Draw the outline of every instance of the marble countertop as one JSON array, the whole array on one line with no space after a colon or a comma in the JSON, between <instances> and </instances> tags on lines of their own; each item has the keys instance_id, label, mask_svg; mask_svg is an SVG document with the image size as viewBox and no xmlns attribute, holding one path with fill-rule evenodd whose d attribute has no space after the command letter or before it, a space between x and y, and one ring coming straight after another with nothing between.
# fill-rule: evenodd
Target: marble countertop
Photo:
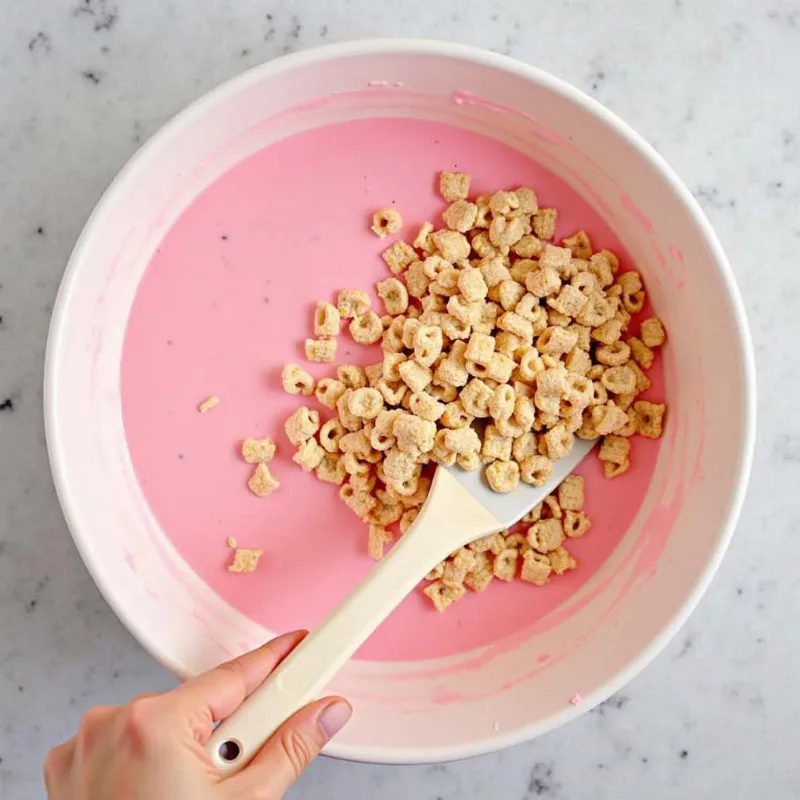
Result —
<instances>
[{"instance_id":1,"label":"marble countertop","mask_svg":"<svg viewBox=\"0 0 800 800\"><path fill-rule=\"evenodd\" d=\"M93 703L122 703L134 694L169 687L173 681L129 636L99 595L73 547L53 491L42 430L42 361L53 298L72 245L101 192L130 155L169 117L204 91L262 60L323 42L379 35L436 36L481 45L534 63L580 86L625 118L671 162L700 200L726 247L745 298L755 340L760 386L760 430L752 484L736 537L718 576L698 610L666 651L622 692L572 724L527 745L460 764L398 768L319 761L299 783L292 797L445 800L475 798L739 798L800 796L800 762L795 749L800 721L800 642L791 630L800 612L800 425L796 338L800 333L800 101L800 3L795 1L665 0L640 5L619 0L502 0L469 5L410 0L396 7L361 0L222 0L199 4L190 0L3 0L0 8L0 459L0 797L17 800L44 797L39 768L46 749L72 733L82 712Z\"/></svg>"}]
</instances>

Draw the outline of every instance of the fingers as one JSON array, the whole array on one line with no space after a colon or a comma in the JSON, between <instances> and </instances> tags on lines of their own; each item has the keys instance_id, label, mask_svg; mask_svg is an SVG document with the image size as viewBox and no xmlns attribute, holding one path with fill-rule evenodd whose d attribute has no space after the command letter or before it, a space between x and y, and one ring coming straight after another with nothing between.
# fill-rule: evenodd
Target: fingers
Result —
<instances>
[{"instance_id":1,"label":"fingers","mask_svg":"<svg viewBox=\"0 0 800 800\"><path fill-rule=\"evenodd\" d=\"M264 796L279 800L326 744L332 738L346 725L352 714L352 707L343 698L326 698L306 706L284 723L243 771L225 781L226 792L233 798L256 796Z\"/></svg>"},{"instance_id":2,"label":"fingers","mask_svg":"<svg viewBox=\"0 0 800 800\"><path fill-rule=\"evenodd\" d=\"M210 735L214 724L229 716L268 676L275 668L308 634L304 631L286 633L259 648L187 682L166 695L170 708L189 720L198 741L204 743Z\"/></svg>"},{"instance_id":3,"label":"fingers","mask_svg":"<svg viewBox=\"0 0 800 800\"><path fill-rule=\"evenodd\" d=\"M49 797L55 798L54 789L68 772L73 762L75 747L75 740L72 739L52 749L48 754L44 763L44 776L45 784Z\"/></svg>"}]
</instances>

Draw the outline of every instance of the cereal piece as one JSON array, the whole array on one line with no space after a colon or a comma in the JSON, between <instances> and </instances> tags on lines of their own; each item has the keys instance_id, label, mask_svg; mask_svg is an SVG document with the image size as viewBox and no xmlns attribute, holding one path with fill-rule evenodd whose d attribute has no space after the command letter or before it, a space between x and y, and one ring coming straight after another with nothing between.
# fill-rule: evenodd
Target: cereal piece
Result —
<instances>
[{"instance_id":1,"label":"cereal piece","mask_svg":"<svg viewBox=\"0 0 800 800\"><path fill-rule=\"evenodd\" d=\"M216 395L209 397L198 405L198 410L202 413L206 413L214 408L218 405L220 401Z\"/></svg>"},{"instance_id":2,"label":"cereal piece","mask_svg":"<svg viewBox=\"0 0 800 800\"><path fill-rule=\"evenodd\" d=\"M576 317L588 301L588 298L576 287L569 285L564 285L556 297L547 299L547 305L560 313L572 318Z\"/></svg>"},{"instance_id":3,"label":"cereal piece","mask_svg":"<svg viewBox=\"0 0 800 800\"><path fill-rule=\"evenodd\" d=\"M615 433L624 427L628 421L628 415L612 402L594 406L591 412L591 418L595 431L602 436Z\"/></svg>"},{"instance_id":4,"label":"cereal piece","mask_svg":"<svg viewBox=\"0 0 800 800\"><path fill-rule=\"evenodd\" d=\"M508 493L517 488L520 480L520 469L518 464L514 461L498 461L491 462L486 469L485 473L488 484L493 491L500 493Z\"/></svg>"},{"instance_id":5,"label":"cereal piece","mask_svg":"<svg viewBox=\"0 0 800 800\"><path fill-rule=\"evenodd\" d=\"M517 549L509 548L500 553L495 559L493 567L493 575L501 580L509 582L515 579L517 572L519 560L519 553Z\"/></svg>"},{"instance_id":6,"label":"cereal piece","mask_svg":"<svg viewBox=\"0 0 800 800\"><path fill-rule=\"evenodd\" d=\"M407 360L398 365L397 370L401 379L413 392L423 392L431 382L433 378L433 374L431 370L415 361Z\"/></svg>"},{"instance_id":7,"label":"cereal piece","mask_svg":"<svg viewBox=\"0 0 800 800\"><path fill-rule=\"evenodd\" d=\"M631 348L625 342L617 341L612 344L604 344L597 347L595 351L595 358L600 364L610 366L621 366L627 363L631 354Z\"/></svg>"},{"instance_id":8,"label":"cereal piece","mask_svg":"<svg viewBox=\"0 0 800 800\"><path fill-rule=\"evenodd\" d=\"M629 462L631 445L629 439L616 435L608 435L604 437L599 449L598 457L601 461L619 465Z\"/></svg>"},{"instance_id":9,"label":"cereal piece","mask_svg":"<svg viewBox=\"0 0 800 800\"><path fill-rule=\"evenodd\" d=\"M658 317L653 317L646 320L641 323L641 338L644 344L648 347L653 348L662 346L666 340L666 333L662 322Z\"/></svg>"},{"instance_id":10,"label":"cereal piece","mask_svg":"<svg viewBox=\"0 0 800 800\"><path fill-rule=\"evenodd\" d=\"M517 199L519 213L527 215L532 215L537 213L538 209L538 201L534 190L528 187L518 187L514 193Z\"/></svg>"},{"instance_id":11,"label":"cereal piece","mask_svg":"<svg viewBox=\"0 0 800 800\"><path fill-rule=\"evenodd\" d=\"M468 341L464 355L467 360L488 366L495 351L495 338L486 334L478 333L473 333Z\"/></svg>"},{"instance_id":12,"label":"cereal piece","mask_svg":"<svg viewBox=\"0 0 800 800\"><path fill-rule=\"evenodd\" d=\"M606 369L600 379L601 384L610 392L617 394L634 392L636 385L636 374L626 365Z\"/></svg>"},{"instance_id":13,"label":"cereal piece","mask_svg":"<svg viewBox=\"0 0 800 800\"><path fill-rule=\"evenodd\" d=\"M526 478L525 461L532 456L538 456L538 440L536 434L530 431L527 431L515 439L512 446L512 457L521 465L521 479L525 482L532 482Z\"/></svg>"},{"instance_id":14,"label":"cereal piece","mask_svg":"<svg viewBox=\"0 0 800 800\"><path fill-rule=\"evenodd\" d=\"M492 559L487 552L478 552L473 550L474 558L474 564L471 570L466 574L464 581L464 585L468 588L477 593L483 592L488 586L494 578Z\"/></svg>"},{"instance_id":15,"label":"cereal piece","mask_svg":"<svg viewBox=\"0 0 800 800\"><path fill-rule=\"evenodd\" d=\"M564 533L561 521L555 518L549 518L540 520L531 525L527 533L527 538L532 548L538 552L543 553L549 553L559 548L564 540Z\"/></svg>"},{"instance_id":16,"label":"cereal piece","mask_svg":"<svg viewBox=\"0 0 800 800\"><path fill-rule=\"evenodd\" d=\"M623 329L623 324L621 319L614 317L591 331L591 338L605 345L613 345L619 340Z\"/></svg>"},{"instance_id":17,"label":"cereal piece","mask_svg":"<svg viewBox=\"0 0 800 800\"><path fill-rule=\"evenodd\" d=\"M373 223L370 229L381 239L398 232L402 229L403 221L401 214L396 209L390 208L386 208L376 212L373 216Z\"/></svg>"},{"instance_id":18,"label":"cereal piece","mask_svg":"<svg viewBox=\"0 0 800 800\"><path fill-rule=\"evenodd\" d=\"M498 555L506 549L505 539L501 533L493 533L475 540L467 546L475 553L491 552L495 555Z\"/></svg>"},{"instance_id":19,"label":"cereal piece","mask_svg":"<svg viewBox=\"0 0 800 800\"><path fill-rule=\"evenodd\" d=\"M300 445L292 460L300 466L304 472L308 473L313 471L317 468L324 457L326 452L315 439L311 438Z\"/></svg>"},{"instance_id":20,"label":"cereal piece","mask_svg":"<svg viewBox=\"0 0 800 800\"><path fill-rule=\"evenodd\" d=\"M617 280L617 284L621 289L621 297L624 309L631 314L639 313L643 308L645 300L645 295L640 274L634 270L621 274Z\"/></svg>"},{"instance_id":21,"label":"cereal piece","mask_svg":"<svg viewBox=\"0 0 800 800\"><path fill-rule=\"evenodd\" d=\"M443 347L443 336L441 328L434 326L419 324L416 329L413 340L414 359L418 365L426 369L432 367L442 353Z\"/></svg>"},{"instance_id":22,"label":"cereal piece","mask_svg":"<svg viewBox=\"0 0 800 800\"><path fill-rule=\"evenodd\" d=\"M533 216L532 221L533 231L538 238L547 240L552 239L555 235L558 213L556 209L552 208L540 208Z\"/></svg>"},{"instance_id":23,"label":"cereal piece","mask_svg":"<svg viewBox=\"0 0 800 800\"><path fill-rule=\"evenodd\" d=\"M591 328L596 328L614 317L614 309L610 302L599 293L589 295L586 303L576 318L576 322Z\"/></svg>"},{"instance_id":24,"label":"cereal piece","mask_svg":"<svg viewBox=\"0 0 800 800\"><path fill-rule=\"evenodd\" d=\"M448 301L447 306L447 310L449 314L460 322L469 327L480 324L482 320L483 302L479 301L471 303L464 302L459 296L451 296Z\"/></svg>"},{"instance_id":25,"label":"cereal piece","mask_svg":"<svg viewBox=\"0 0 800 800\"><path fill-rule=\"evenodd\" d=\"M479 269L472 267L468 267L460 271L457 284L458 289L467 302L476 302L485 299L488 293L488 288L482 273Z\"/></svg>"},{"instance_id":26,"label":"cereal piece","mask_svg":"<svg viewBox=\"0 0 800 800\"><path fill-rule=\"evenodd\" d=\"M280 487L280 483L271 473L266 463L258 463L252 475L248 481L248 486L251 492L259 497L267 497Z\"/></svg>"},{"instance_id":27,"label":"cereal piece","mask_svg":"<svg viewBox=\"0 0 800 800\"><path fill-rule=\"evenodd\" d=\"M368 294L362 290L352 289L346 289L339 292L337 302L340 317L344 319L351 319L359 316L365 313L369 310L371 304Z\"/></svg>"},{"instance_id":28,"label":"cereal piece","mask_svg":"<svg viewBox=\"0 0 800 800\"><path fill-rule=\"evenodd\" d=\"M288 363L283 367L281 379L282 385L285 392L295 395L300 394L308 396L314 393L314 381L312 377L308 372L298 365L293 363Z\"/></svg>"},{"instance_id":29,"label":"cereal piece","mask_svg":"<svg viewBox=\"0 0 800 800\"><path fill-rule=\"evenodd\" d=\"M506 535L505 538L506 548L516 550L522 554L531 549L530 545L526 537L520 533Z\"/></svg>"},{"instance_id":30,"label":"cereal piece","mask_svg":"<svg viewBox=\"0 0 800 800\"><path fill-rule=\"evenodd\" d=\"M632 337L627 340L629 352L634 361L643 369L648 369L652 366L655 356L655 352L637 337Z\"/></svg>"},{"instance_id":31,"label":"cereal piece","mask_svg":"<svg viewBox=\"0 0 800 800\"><path fill-rule=\"evenodd\" d=\"M543 251L544 243L539 239L531 234L525 234L512 248L512 252L519 257L526 259L538 258Z\"/></svg>"},{"instance_id":32,"label":"cereal piece","mask_svg":"<svg viewBox=\"0 0 800 800\"><path fill-rule=\"evenodd\" d=\"M462 586L467 574L475 566L475 556L473 552L466 548L461 548L445 562L444 569L440 580L447 586L451 586L455 587Z\"/></svg>"},{"instance_id":33,"label":"cereal piece","mask_svg":"<svg viewBox=\"0 0 800 800\"><path fill-rule=\"evenodd\" d=\"M467 413L459 399L448 403L441 418L441 422L444 427L454 430L464 428L470 425L474 419L471 415Z\"/></svg>"},{"instance_id":34,"label":"cereal piece","mask_svg":"<svg viewBox=\"0 0 800 800\"><path fill-rule=\"evenodd\" d=\"M369 387L363 387L354 390L349 398L348 407L352 415L365 419L375 419L384 407L384 400L381 394L377 389Z\"/></svg>"},{"instance_id":35,"label":"cereal piece","mask_svg":"<svg viewBox=\"0 0 800 800\"><path fill-rule=\"evenodd\" d=\"M583 509L585 498L584 477L576 475L569 475L559 486L557 492L559 506L565 511L572 511L577 512Z\"/></svg>"},{"instance_id":36,"label":"cereal piece","mask_svg":"<svg viewBox=\"0 0 800 800\"><path fill-rule=\"evenodd\" d=\"M338 453L340 441L345 434L346 430L338 419L334 418L324 423L319 431L319 440L322 447L329 453Z\"/></svg>"},{"instance_id":37,"label":"cereal piece","mask_svg":"<svg viewBox=\"0 0 800 800\"><path fill-rule=\"evenodd\" d=\"M559 423L542 435L542 440L545 451L545 455L552 460L557 460L568 455L572 448L574 439L574 435L568 431L563 423Z\"/></svg>"},{"instance_id":38,"label":"cereal piece","mask_svg":"<svg viewBox=\"0 0 800 800\"><path fill-rule=\"evenodd\" d=\"M557 272L554 268L540 266L539 268L530 272L526 277L525 284L528 291L537 298L544 298L557 292L561 286L561 282Z\"/></svg>"},{"instance_id":39,"label":"cereal piece","mask_svg":"<svg viewBox=\"0 0 800 800\"><path fill-rule=\"evenodd\" d=\"M549 519L554 518L560 520L564 516L558 500L555 495L550 494L546 496L542 502L542 519Z\"/></svg>"},{"instance_id":40,"label":"cereal piece","mask_svg":"<svg viewBox=\"0 0 800 800\"><path fill-rule=\"evenodd\" d=\"M382 378L377 384L376 388L378 389L383 397L386 404L395 407L401 404L408 390L407 386L403 383L399 381L388 381Z\"/></svg>"},{"instance_id":41,"label":"cereal piece","mask_svg":"<svg viewBox=\"0 0 800 800\"><path fill-rule=\"evenodd\" d=\"M657 404L646 401L638 401L633 404L637 418L637 433L648 438L661 438L663 431L663 421L666 410L665 404Z\"/></svg>"},{"instance_id":42,"label":"cereal piece","mask_svg":"<svg viewBox=\"0 0 800 800\"><path fill-rule=\"evenodd\" d=\"M567 571L577 567L577 562L564 547L560 547L548 554L551 566L556 575L560 575Z\"/></svg>"},{"instance_id":43,"label":"cereal piece","mask_svg":"<svg viewBox=\"0 0 800 800\"><path fill-rule=\"evenodd\" d=\"M388 248L382 252L381 256L393 274L398 275L405 271L414 261L418 260L417 254L412 247L402 240L398 240Z\"/></svg>"},{"instance_id":44,"label":"cereal piece","mask_svg":"<svg viewBox=\"0 0 800 800\"><path fill-rule=\"evenodd\" d=\"M517 243L525 233L525 228L521 219L516 217L511 217L497 216L492 220L489 230L489 238L491 243L503 253L508 253L511 247Z\"/></svg>"},{"instance_id":45,"label":"cereal piece","mask_svg":"<svg viewBox=\"0 0 800 800\"><path fill-rule=\"evenodd\" d=\"M421 226L415 238L412 243L414 247L423 251L424 253L429 254L433 251L433 246L430 240L430 234L433 230L432 222L426 221Z\"/></svg>"},{"instance_id":46,"label":"cereal piece","mask_svg":"<svg viewBox=\"0 0 800 800\"><path fill-rule=\"evenodd\" d=\"M262 463L268 463L274 458L276 451L276 447L274 441L269 437L265 437L258 439L246 439L242 444L241 450L243 458L246 462L251 464Z\"/></svg>"},{"instance_id":47,"label":"cereal piece","mask_svg":"<svg viewBox=\"0 0 800 800\"><path fill-rule=\"evenodd\" d=\"M458 454L456 457L456 464L463 470L469 472L473 472L478 470L482 463L480 455L477 453L471 453L467 455Z\"/></svg>"},{"instance_id":48,"label":"cereal piece","mask_svg":"<svg viewBox=\"0 0 800 800\"><path fill-rule=\"evenodd\" d=\"M293 445L298 446L313 436L319 430L320 424L319 411L303 406L297 409L286 421L284 427L287 436Z\"/></svg>"},{"instance_id":49,"label":"cereal piece","mask_svg":"<svg viewBox=\"0 0 800 800\"><path fill-rule=\"evenodd\" d=\"M520 338L524 344L532 342L533 336L533 328L532 323L514 312L506 312L499 317L497 321L497 326L502 330L512 333Z\"/></svg>"},{"instance_id":50,"label":"cereal piece","mask_svg":"<svg viewBox=\"0 0 800 800\"><path fill-rule=\"evenodd\" d=\"M501 384L495 388L492 399L489 405L490 414L495 420L510 419L514 413L516 400L516 396L513 387L507 384Z\"/></svg>"},{"instance_id":51,"label":"cereal piece","mask_svg":"<svg viewBox=\"0 0 800 800\"><path fill-rule=\"evenodd\" d=\"M477 218L478 212L478 208L475 204L463 199L454 201L443 213L442 216L443 220L448 228L465 234L473 228Z\"/></svg>"},{"instance_id":52,"label":"cereal piece","mask_svg":"<svg viewBox=\"0 0 800 800\"><path fill-rule=\"evenodd\" d=\"M332 337L336 336L340 333L341 319L338 308L329 302L319 301L316 305L314 315L314 334L318 337Z\"/></svg>"},{"instance_id":53,"label":"cereal piece","mask_svg":"<svg viewBox=\"0 0 800 800\"><path fill-rule=\"evenodd\" d=\"M632 370L635 376L636 382L634 393L639 394L650 388L651 382L649 379L637 364L633 361L629 361L625 366Z\"/></svg>"},{"instance_id":54,"label":"cereal piece","mask_svg":"<svg viewBox=\"0 0 800 800\"><path fill-rule=\"evenodd\" d=\"M609 479L617 477L627 472L631 465L631 461L625 461L619 465L609 461L603 461L603 466L604 476Z\"/></svg>"},{"instance_id":55,"label":"cereal piece","mask_svg":"<svg viewBox=\"0 0 800 800\"><path fill-rule=\"evenodd\" d=\"M576 258L583 259L590 259L592 255L592 250L591 241L587 233L584 230L580 230L570 237L562 239L561 243L564 247L568 247L572 251L572 255Z\"/></svg>"},{"instance_id":56,"label":"cereal piece","mask_svg":"<svg viewBox=\"0 0 800 800\"><path fill-rule=\"evenodd\" d=\"M376 292L383 302L387 314L394 316L404 314L408 307L408 293L404 284L396 278L389 278L376 283Z\"/></svg>"},{"instance_id":57,"label":"cereal piece","mask_svg":"<svg viewBox=\"0 0 800 800\"><path fill-rule=\"evenodd\" d=\"M416 456L420 453L430 452L433 448L436 431L436 423L402 412L395 420L391 431L396 438L399 450Z\"/></svg>"},{"instance_id":58,"label":"cereal piece","mask_svg":"<svg viewBox=\"0 0 800 800\"><path fill-rule=\"evenodd\" d=\"M479 452L481 447L481 441L476 431L470 427L464 427L456 429L448 429L441 431L443 444L450 451L456 454L469 455Z\"/></svg>"},{"instance_id":59,"label":"cereal piece","mask_svg":"<svg viewBox=\"0 0 800 800\"><path fill-rule=\"evenodd\" d=\"M487 460L491 460L498 459L504 461L510 460L512 456L513 439L510 437L503 436L495 425L490 424L486 426L484 433L481 449L481 456Z\"/></svg>"},{"instance_id":60,"label":"cereal piece","mask_svg":"<svg viewBox=\"0 0 800 800\"><path fill-rule=\"evenodd\" d=\"M446 408L445 404L437 400L432 396L426 392L412 393L409 402L409 410L415 415L420 418L434 422L438 421L444 413Z\"/></svg>"},{"instance_id":61,"label":"cereal piece","mask_svg":"<svg viewBox=\"0 0 800 800\"><path fill-rule=\"evenodd\" d=\"M410 296L418 298L422 298L428 290L430 280L426 275L424 271L424 263L421 261L414 261L409 266L405 277L407 290Z\"/></svg>"},{"instance_id":62,"label":"cereal piece","mask_svg":"<svg viewBox=\"0 0 800 800\"><path fill-rule=\"evenodd\" d=\"M247 548L236 548L233 555L233 559L228 566L228 571L234 573L251 573L255 571L263 554L263 550Z\"/></svg>"},{"instance_id":63,"label":"cereal piece","mask_svg":"<svg viewBox=\"0 0 800 800\"><path fill-rule=\"evenodd\" d=\"M323 405L332 409L336 407L336 404L346 389L345 384L341 381L331 378L324 378L318 382L315 394L318 401Z\"/></svg>"},{"instance_id":64,"label":"cereal piece","mask_svg":"<svg viewBox=\"0 0 800 800\"><path fill-rule=\"evenodd\" d=\"M581 511L569 510L565 512L563 523L563 528L567 537L572 538L577 538L583 536L591 527L591 521L587 515Z\"/></svg>"},{"instance_id":65,"label":"cereal piece","mask_svg":"<svg viewBox=\"0 0 800 800\"><path fill-rule=\"evenodd\" d=\"M489 416L489 404L493 395L493 391L488 385L478 378L475 378L469 381L462 391L459 398L466 412L473 417L482 418Z\"/></svg>"},{"instance_id":66,"label":"cereal piece","mask_svg":"<svg viewBox=\"0 0 800 800\"><path fill-rule=\"evenodd\" d=\"M368 538L368 554L373 560L378 561L382 559L384 555L385 546L393 540L393 534L384 527L378 525L370 524Z\"/></svg>"},{"instance_id":67,"label":"cereal piece","mask_svg":"<svg viewBox=\"0 0 800 800\"><path fill-rule=\"evenodd\" d=\"M440 173L439 186L439 190L443 199L448 202L454 202L458 200L464 200L468 197L471 180L471 176L469 174L457 172L444 171Z\"/></svg>"},{"instance_id":68,"label":"cereal piece","mask_svg":"<svg viewBox=\"0 0 800 800\"><path fill-rule=\"evenodd\" d=\"M309 339L305 339L305 352L306 358L310 361L318 363L329 363L333 361L335 357L337 348L337 343L335 339Z\"/></svg>"},{"instance_id":69,"label":"cereal piece","mask_svg":"<svg viewBox=\"0 0 800 800\"><path fill-rule=\"evenodd\" d=\"M439 612L443 612L452 605L463 597L466 591L463 586L447 586L439 580L437 580L427 586L423 591L431 600L434 606Z\"/></svg>"},{"instance_id":70,"label":"cereal piece","mask_svg":"<svg viewBox=\"0 0 800 800\"><path fill-rule=\"evenodd\" d=\"M494 216L509 216L511 212L519 208L519 199L514 192L500 190L493 193L489 200L489 206L490 210Z\"/></svg>"},{"instance_id":71,"label":"cereal piece","mask_svg":"<svg viewBox=\"0 0 800 800\"><path fill-rule=\"evenodd\" d=\"M399 527L401 534L405 534L411 527L420 513L420 509L417 507L406 509L402 515L399 522Z\"/></svg>"},{"instance_id":72,"label":"cereal piece","mask_svg":"<svg viewBox=\"0 0 800 800\"><path fill-rule=\"evenodd\" d=\"M521 575L522 580L538 586L543 586L547 582L552 571L549 558L545 555L530 550L524 554Z\"/></svg>"},{"instance_id":73,"label":"cereal piece","mask_svg":"<svg viewBox=\"0 0 800 800\"><path fill-rule=\"evenodd\" d=\"M352 453L362 457L369 455L371 448L370 438L365 428L361 428L358 430L349 432L343 435L339 442L339 448L342 453Z\"/></svg>"},{"instance_id":74,"label":"cereal piece","mask_svg":"<svg viewBox=\"0 0 800 800\"><path fill-rule=\"evenodd\" d=\"M497 255L482 259L478 266L489 290L503 282L511 278L511 274L502 257Z\"/></svg>"},{"instance_id":75,"label":"cereal piece","mask_svg":"<svg viewBox=\"0 0 800 800\"><path fill-rule=\"evenodd\" d=\"M321 461L316 470L317 477L322 481L338 485L344 481L347 474L340 455L335 453L328 453Z\"/></svg>"},{"instance_id":76,"label":"cereal piece","mask_svg":"<svg viewBox=\"0 0 800 800\"><path fill-rule=\"evenodd\" d=\"M384 329L380 319L376 312L370 310L356 317L351 322L349 328L350 333L354 341L360 344L369 345L376 343L382 338Z\"/></svg>"},{"instance_id":77,"label":"cereal piece","mask_svg":"<svg viewBox=\"0 0 800 800\"><path fill-rule=\"evenodd\" d=\"M468 239L460 232L448 230L440 230L431 234L431 239L439 252L444 259L452 264L468 258L470 254L471 247Z\"/></svg>"},{"instance_id":78,"label":"cereal piece","mask_svg":"<svg viewBox=\"0 0 800 800\"><path fill-rule=\"evenodd\" d=\"M560 356L570 352L577 344L577 333L568 330L562 327L548 327L538 338L536 342L536 347L539 352L545 355Z\"/></svg>"},{"instance_id":79,"label":"cereal piece","mask_svg":"<svg viewBox=\"0 0 800 800\"><path fill-rule=\"evenodd\" d=\"M500 304L505 311L514 311L518 303L526 293L526 288L515 280L508 280L502 282L490 292L491 298Z\"/></svg>"}]
</instances>

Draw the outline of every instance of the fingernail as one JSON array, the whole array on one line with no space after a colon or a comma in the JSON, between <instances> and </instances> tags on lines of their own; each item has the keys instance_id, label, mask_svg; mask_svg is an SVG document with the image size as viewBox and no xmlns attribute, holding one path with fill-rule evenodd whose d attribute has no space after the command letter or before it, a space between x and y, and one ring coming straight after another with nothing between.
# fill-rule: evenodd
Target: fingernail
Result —
<instances>
[{"instance_id":1,"label":"fingernail","mask_svg":"<svg viewBox=\"0 0 800 800\"><path fill-rule=\"evenodd\" d=\"M328 740L332 738L345 726L352 716L352 709L349 704L343 701L338 701L324 708L319 719L319 724Z\"/></svg>"}]
</instances>

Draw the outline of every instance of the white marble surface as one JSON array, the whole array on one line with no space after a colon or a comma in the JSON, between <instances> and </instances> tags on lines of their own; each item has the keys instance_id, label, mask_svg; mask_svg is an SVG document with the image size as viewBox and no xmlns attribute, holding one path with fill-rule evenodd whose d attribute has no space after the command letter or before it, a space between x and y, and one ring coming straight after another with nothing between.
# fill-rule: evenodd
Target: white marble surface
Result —
<instances>
[{"instance_id":1,"label":"white marble surface","mask_svg":"<svg viewBox=\"0 0 800 800\"><path fill-rule=\"evenodd\" d=\"M796 412L800 289L800 3L790 0L654 0L648 4L615 0L512 0L454 3L408 0L392 11L389 3L270 0L0 0L0 597L0 797L18 800L43 797L39 766L46 748L72 733L81 713L93 703L121 703L135 693L169 687L173 681L132 640L104 603L81 564L62 519L49 477L41 421L42 358L51 304L70 249L101 191L140 143L187 102L246 67L292 50L328 41L375 35L440 36L484 46L536 63L595 95L652 141L696 192L726 246L744 294L756 344L760 389L760 436L751 489L733 546L705 601L666 652L617 696L564 729L522 747L457 765L398 768L319 761L293 792L295 798L370 798L436 800L455 798L740 798L800 796L798 642L795 632L800 604L800 414Z\"/></svg>"}]
</instances>

